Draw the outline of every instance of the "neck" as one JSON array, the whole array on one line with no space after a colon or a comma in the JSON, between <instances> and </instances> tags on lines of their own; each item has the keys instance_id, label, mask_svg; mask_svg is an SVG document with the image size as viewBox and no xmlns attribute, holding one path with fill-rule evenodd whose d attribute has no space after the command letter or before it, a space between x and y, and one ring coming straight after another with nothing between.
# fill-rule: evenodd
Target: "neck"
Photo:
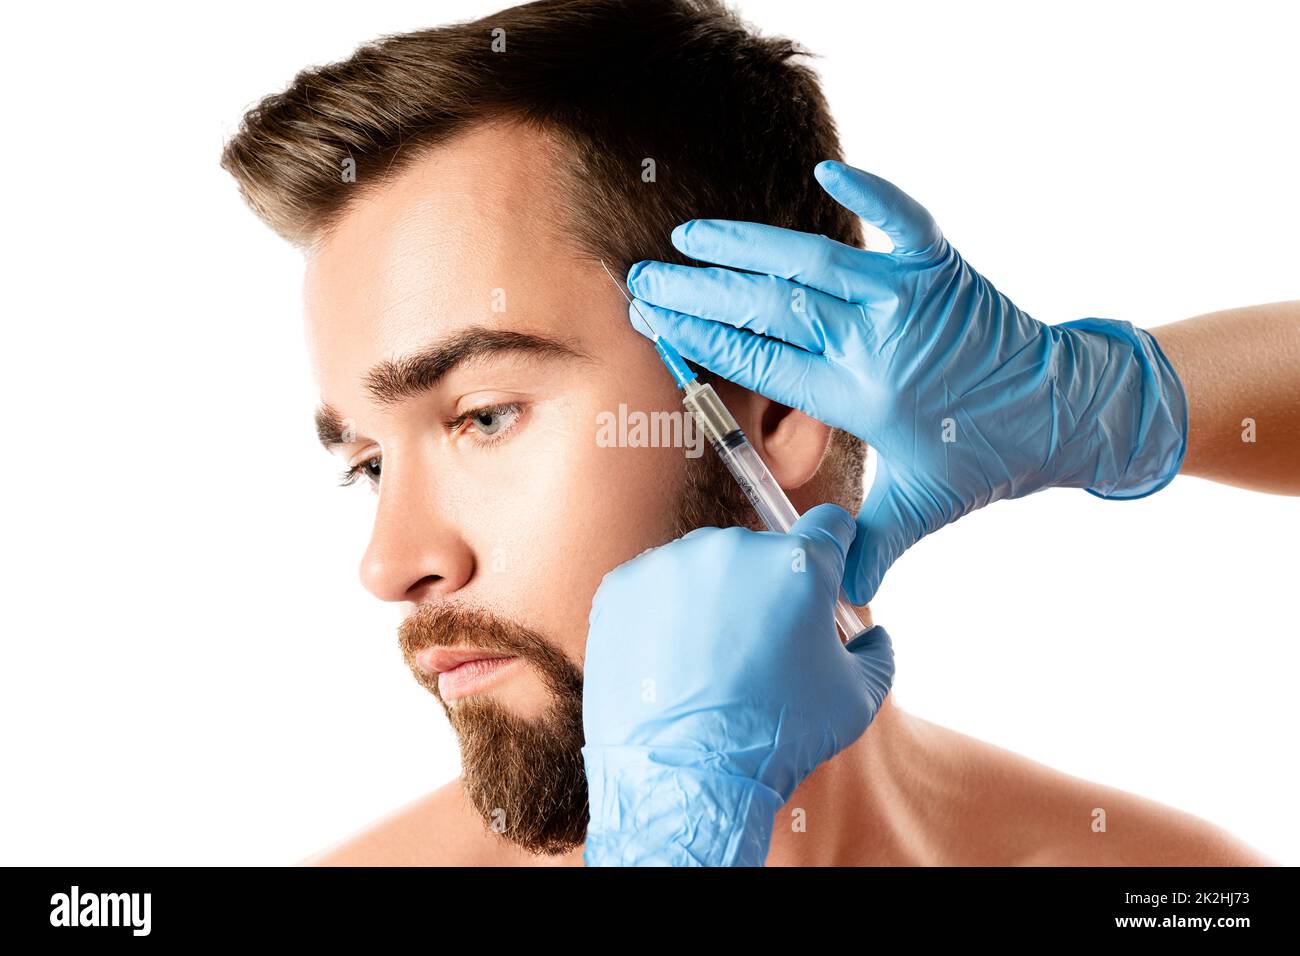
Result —
<instances>
[{"instance_id":1,"label":"neck","mask_svg":"<svg viewBox=\"0 0 1300 956\"><path fill-rule=\"evenodd\" d=\"M936 859L927 846L924 807L915 797L927 763L922 730L909 715L894 706L892 693L867 731L853 744L809 775L777 814L766 866L826 866L923 865Z\"/></svg>"},{"instance_id":2,"label":"neck","mask_svg":"<svg viewBox=\"0 0 1300 956\"><path fill-rule=\"evenodd\" d=\"M819 767L802 782L776 816L766 866L915 865L925 862L923 834L926 828L916 811L917 801L908 794L931 761L926 759L925 736L918 722L895 705L892 691L871 725L856 742ZM875 624L869 605L854 608L866 627Z\"/></svg>"}]
</instances>

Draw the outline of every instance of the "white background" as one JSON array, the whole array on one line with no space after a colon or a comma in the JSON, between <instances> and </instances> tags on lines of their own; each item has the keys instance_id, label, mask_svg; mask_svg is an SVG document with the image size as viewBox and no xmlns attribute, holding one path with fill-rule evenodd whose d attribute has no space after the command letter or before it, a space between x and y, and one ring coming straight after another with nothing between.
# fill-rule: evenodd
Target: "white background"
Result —
<instances>
[{"instance_id":1,"label":"white background","mask_svg":"<svg viewBox=\"0 0 1300 956\"><path fill-rule=\"evenodd\" d=\"M372 501L363 489L340 490L309 426L314 397L300 337L299 257L245 210L217 157L245 108L307 66L344 57L367 38L492 12L495 2L220 3L201 13L173 5L54 7L8 15L2 72L6 111L3 318L3 665L0 669L0 862L43 864L283 864L303 858L455 776L459 755L439 705L409 676L396 646L397 613L364 593L356 574ZM1300 297L1296 15L1281 4L1030 4L765 2L740 5L763 30L788 33L816 52L849 161L893 180L925 204L967 259L1032 315L1053 322L1094 314L1151 326L1226 307ZM874 610L897 641L897 701L914 713L1083 777L1137 792L1212 820L1283 862L1300 863L1295 686L1300 660L1295 601L1300 502L1182 479L1149 500L1114 504L1066 490L993 506L915 547L890 573Z\"/></svg>"}]
</instances>

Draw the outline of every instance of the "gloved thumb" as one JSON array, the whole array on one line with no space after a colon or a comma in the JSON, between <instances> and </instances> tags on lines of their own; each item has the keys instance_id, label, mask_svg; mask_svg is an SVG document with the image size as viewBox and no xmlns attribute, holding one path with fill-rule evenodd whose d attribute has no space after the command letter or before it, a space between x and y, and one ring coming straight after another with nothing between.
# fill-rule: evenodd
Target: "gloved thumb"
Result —
<instances>
[{"instance_id":1,"label":"gloved thumb","mask_svg":"<svg viewBox=\"0 0 1300 956\"><path fill-rule=\"evenodd\" d=\"M930 252L944 240L942 234L932 215L918 202L888 181L863 170L832 160L825 160L814 167L814 175L827 193L839 203L886 233L894 244L893 256L921 256Z\"/></svg>"},{"instance_id":2,"label":"gloved thumb","mask_svg":"<svg viewBox=\"0 0 1300 956\"><path fill-rule=\"evenodd\" d=\"M890 689L895 672L895 662L890 635L882 626L877 625L860 634L846 644L844 649L852 655L863 681L864 688L872 704L872 716L877 713Z\"/></svg>"},{"instance_id":3,"label":"gloved thumb","mask_svg":"<svg viewBox=\"0 0 1300 956\"><path fill-rule=\"evenodd\" d=\"M811 508L791 526L789 534L803 536L808 542L808 565L816 569L823 577L827 585L837 594L844 572L846 559L857 531L857 523L850 513L834 503L824 503Z\"/></svg>"}]
</instances>

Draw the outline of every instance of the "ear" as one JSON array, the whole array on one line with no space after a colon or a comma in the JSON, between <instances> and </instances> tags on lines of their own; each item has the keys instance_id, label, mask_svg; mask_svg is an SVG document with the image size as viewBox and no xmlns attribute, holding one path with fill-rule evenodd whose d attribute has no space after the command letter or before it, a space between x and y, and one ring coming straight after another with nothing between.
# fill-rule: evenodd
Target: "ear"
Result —
<instances>
[{"instance_id":1,"label":"ear","mask_svg":"<svg viewBox=\"0 0 1300 956\"><path fill-rule=\"evenodd\" d=\"M798 410L782 405L730 382L715 380L712 384L782 488L788 492L805 484L817 474L828 447L832 431L831 427Z\"/></svg>"}]
</instances>

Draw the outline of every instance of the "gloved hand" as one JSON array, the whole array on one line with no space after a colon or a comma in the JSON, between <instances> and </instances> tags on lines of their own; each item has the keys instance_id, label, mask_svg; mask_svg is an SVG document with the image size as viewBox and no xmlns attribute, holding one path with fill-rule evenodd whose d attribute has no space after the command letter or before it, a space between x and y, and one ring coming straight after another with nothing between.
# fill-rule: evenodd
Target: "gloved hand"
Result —
<instances>
[{"instance_id":1,"label":"gloved hand","mask_svg":"<svg viewBox=\"0 0 1300 956\"><path fill-rule=\"evenodd\" d=\"M893 654L889 635L878 625L842 645L832 613L855 525L851 514L832 503L811 508L786 534L738 528L702 528L626 562L606 575L593 599L584 667L584 761L588 780L590 816L583 861L588 865L657 865L762 866L766 858L776 814L811 770L857 740L876 715L893 681Z\"/></svg>"},{"instance_id":2,"label":"gloved hand","mask_svg":"<svg viewBox=\"0 0 1300 956\"><path fill-rule=\"evenodd\" d=\"M635 263L626 277L636 305L683 356L744 387L858 436L878 450L877 476L860 512L844 585L853 603L867 603L892 563L920 538L995 500L1015 498L1052 486L1081 487L1100 497L1139 498L1163 488L1180 469L1186 448L1187 404L1181 383L1152 336L1126 322L1092 318L1048 326L1022 311L961 258L922 206L883 178L830 160L817 165L814 176L835 200L891 236L892 253L869 252L820 236L747 222L691 220L674 229L672 243L691 258L734 268L701 268L646 261ZM628 314L639 331L650 334L634 310Z\"/></svg>"}]
</instances>

